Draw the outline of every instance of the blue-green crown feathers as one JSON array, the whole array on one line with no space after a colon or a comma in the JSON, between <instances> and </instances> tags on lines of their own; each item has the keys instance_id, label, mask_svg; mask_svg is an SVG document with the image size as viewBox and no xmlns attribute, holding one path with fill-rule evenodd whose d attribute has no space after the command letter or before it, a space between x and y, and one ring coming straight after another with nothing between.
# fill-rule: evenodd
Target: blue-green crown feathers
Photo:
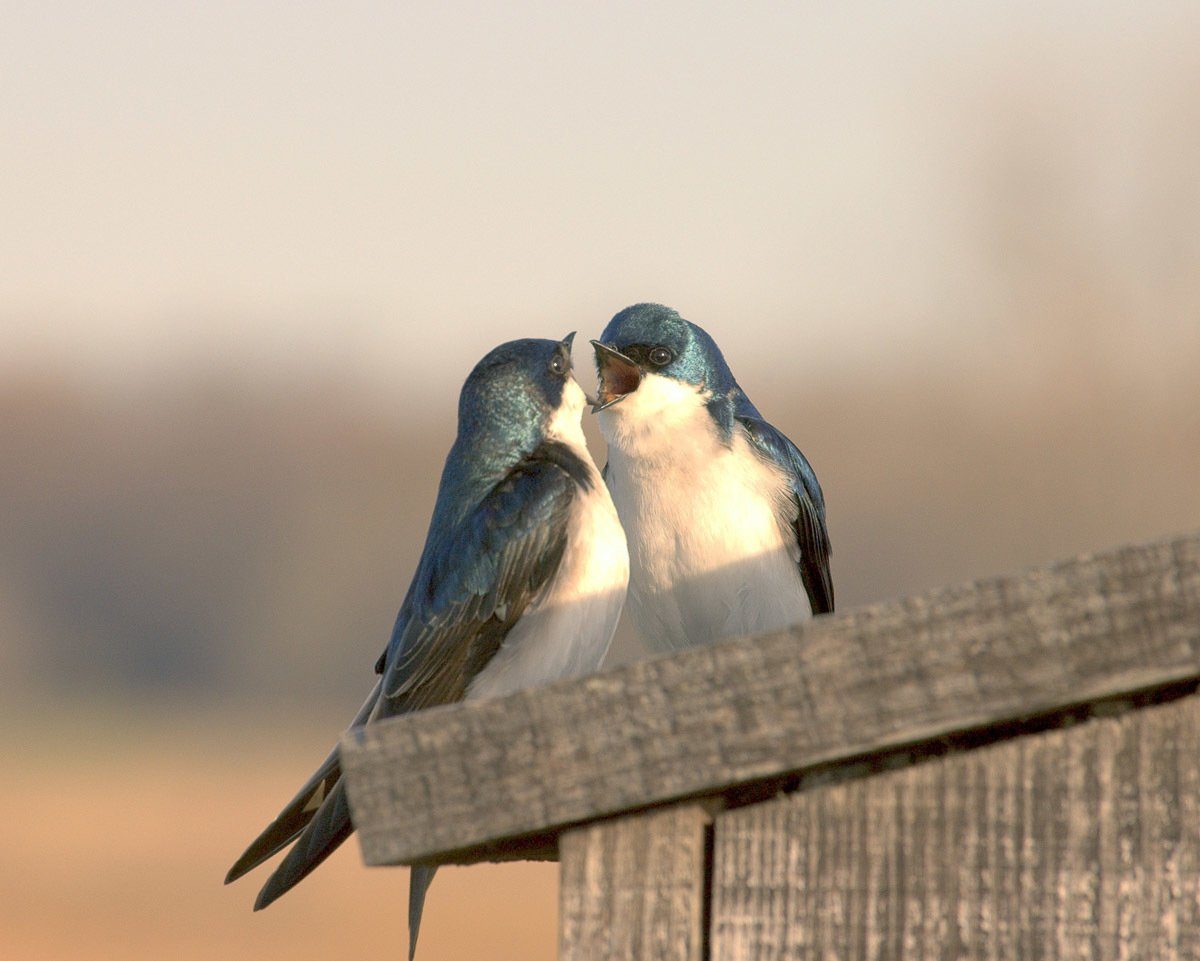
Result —
<instances>
[{"instance_id":1,"label":"blue-green crown feathers","mask_svg":"<svg viewBox=\"0 0 1200 961\"><path fill-rule=\"evenodd\" d=\"M730 437L735 413L748 413L758 417L757 411L738 385L719 347L705 330L684 318L674 309L659 304L643 303L625 308L614 316L601 335L601 341L631 358L646 370L704 389L711 395L708 408L725 437ZM665 348L671 355L665 363L656 363L667 355L654 353L656 348Z\"/></svg>"},{"instance_id":2,"label":"blue-green crown feathers","mask_svg":"<svg viewBox=\"0 0 1200 961\"><path fill-rule=\"evenodd\" d=\"M564 349L564 343L543 339L520 339L499 345L482 358L471 371L462 388L459 403L459 436L499 437L509 444L523 446L536 440L550 415L561 403L563 387L570 370L569 346ZM551 369L556 360L560 365L558 370Z\"/></svg>"},{"instance_id":3,"label":"blue-green crown feathers","mask_svg":"<svg viewBox=\"0 0 1200 961\"><path fill-rule=\"evenodd\" d=\"M561 404L564 386L571 373L570 336L561 342L545 339L519 339L499 345L482 358L469 373L460 393L458 431L443 472L434 519L435 524L443 511L454 517L459 510L471 505L504 474L543 442L550 417Z\"/></svg>"}]
</instances>

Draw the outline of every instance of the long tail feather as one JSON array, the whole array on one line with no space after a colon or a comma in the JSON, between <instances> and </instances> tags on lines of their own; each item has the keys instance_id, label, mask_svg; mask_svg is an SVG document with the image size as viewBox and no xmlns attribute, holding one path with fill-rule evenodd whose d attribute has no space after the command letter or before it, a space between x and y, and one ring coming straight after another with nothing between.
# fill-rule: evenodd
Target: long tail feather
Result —
<instances>
[{"instance_id":1,"label":"long tail feather","mask_svg":"<svg viewBox=\"0 0 1200 961\"><path fill-rule=\"evenodd\" d=\"M344 783L339 779L276 870L268 879L258 896L254 909L260 911L297 884L329 856L353 831Z\"/></svg>"},{"instance_id":2,"label":"long tail feather","mask_svg":"<svg viewBox=\"0 0 1200 961\"><path fill-rule=\"evenodd\" d=\"M274 855L297 837L317 812L321 804L340 779L340 767L336 747L288 804L248 847L231 868L225 878L226 885L236 880Z\"/></svg>"},{"instance_id":3,"label":"long tail feather","mask_svg":"<svg viewBox=\"0 0 1200 961\"><path fill-rule=\"evenodd\" d=\"M413 961L415 954L426 893L437 869L436 866L415 865L411 868L410 875L409 908L408 922L409 926L409 961Z\"/></svg>"},{"instance_id":4,"label":"long tail feather","mask_svg":"<svg viewBox=\"0 0 1200 961\"><path fill-rule=\"evenodd\" d=\"M298 837L315 816L340 780L340 768L336 746L324 761L277 816L248 847L227 873L225 883L231 883L271 857ZM377 681L372 691L352 721L350 727L359 726L367 720L378 700L381 682Z\"/></svg>"}]
</instances>

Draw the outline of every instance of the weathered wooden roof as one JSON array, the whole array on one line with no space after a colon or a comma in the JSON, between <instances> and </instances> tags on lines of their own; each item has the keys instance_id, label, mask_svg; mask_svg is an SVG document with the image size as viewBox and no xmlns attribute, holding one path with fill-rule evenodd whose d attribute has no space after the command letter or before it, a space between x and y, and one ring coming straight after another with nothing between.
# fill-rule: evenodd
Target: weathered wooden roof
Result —
<instances>
[{"instance_id":1,"label":"weathered wooden roof","mask_svg":"<svg viewBox=\"0 0 1200 961\"><path fill-rule=\"evenodd\" d=\"M687 798L754 799L857 759L876 766L906 747L936 752L959 739L1000 737L1078 708L1200 683L1200 533L1128 548L816 619L788 632L716 645L490 701L425 711L346 733L341 756L364 857L368 863L463 862L549 853L566 827Z\"/></svg>"}]
</instances>

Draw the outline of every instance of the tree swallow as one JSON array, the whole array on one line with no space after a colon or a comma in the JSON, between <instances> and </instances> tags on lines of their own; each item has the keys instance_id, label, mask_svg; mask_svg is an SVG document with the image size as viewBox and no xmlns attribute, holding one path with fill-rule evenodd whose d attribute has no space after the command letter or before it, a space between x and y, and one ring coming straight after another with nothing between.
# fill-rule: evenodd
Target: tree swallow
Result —
<instances>
[{"instance_id":1,"label":"tree swallow","mask_svg":"<svg viewBox=\"0 0 1200 961\"><path fill-rule=\"evenodd\" d=\"M570 334L562 341L526 339L503 344L486 355L469 374L460 394L457 437L446 460L424 549L387 647L374 668L380 676L351 726L437 705L505 695L526 687L595 671L606 655L625 596L629 567L626 541L613 502L587 449L580 421L586 397L572 375ZM225 879L228 884L295 841L260 893L254 910L265 907L304 878L353 832L336 747L290 802L235 863ZM410 960L414 955L425 894L436 868L416 865L411 872L409 905Z\"/></svg>"},{"instance_id":2,"label":"tree swallow","mask_svg":"<svg viewBox=\"0 0 1200 961\"><path fill-rule=\"evenodd\" d=\"M737 383L718 346L704 330L661 304L638 304L616 314L594 345L600 386L596 405L609 456L604 475L627 535L631 567L628 604L636 630L653 650L670 650L779 629L834 608L823 495L812 467L793 443L763 418Z\"/></svg>"}]
</instances>

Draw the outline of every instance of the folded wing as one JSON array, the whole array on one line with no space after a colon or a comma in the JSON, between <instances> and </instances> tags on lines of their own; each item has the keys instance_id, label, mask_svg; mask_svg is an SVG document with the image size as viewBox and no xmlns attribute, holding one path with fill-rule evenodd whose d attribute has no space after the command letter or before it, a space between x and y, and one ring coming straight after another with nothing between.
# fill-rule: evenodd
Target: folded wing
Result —
<instances>
[{"instance_id":1,"label":"folded wing","mask_svg":"<svg viewBox=\"0 0 1200 961\"><path fill-rule=\"evenodd\" d=\"M512 468L466 515L453 524L435 514L425 549L380 665L382 675L351 726L413 710L462 700L473 678L498 651L505 637L555 574L565 548L570 510L580 482L562 463L562 451L539 449ZM293 846L261 890L255 910L265 907L300 881L337 848L353 831L335 749L283 810L238 859L225 881L234 880L294 841ZM418 925L422 900L433 871L429 869L414 906Z\"/></svg>"},{"instance_id":2,"label":"folded wing","mask_svg":"<svg viewBox=\"0 0 1200 961\"><path fill-rule=\"evenodd\" d=\"M795 514L787 520L796 537L797 564L814 615L832 612L834 608L834 594L830 571L831 546L827 530L823 495L814 471L805 457L788 438L760 417L739 413L735 419L745 432L747 438L760 455L780 467L788 478Z\"/></svg>"}]
</instances>

